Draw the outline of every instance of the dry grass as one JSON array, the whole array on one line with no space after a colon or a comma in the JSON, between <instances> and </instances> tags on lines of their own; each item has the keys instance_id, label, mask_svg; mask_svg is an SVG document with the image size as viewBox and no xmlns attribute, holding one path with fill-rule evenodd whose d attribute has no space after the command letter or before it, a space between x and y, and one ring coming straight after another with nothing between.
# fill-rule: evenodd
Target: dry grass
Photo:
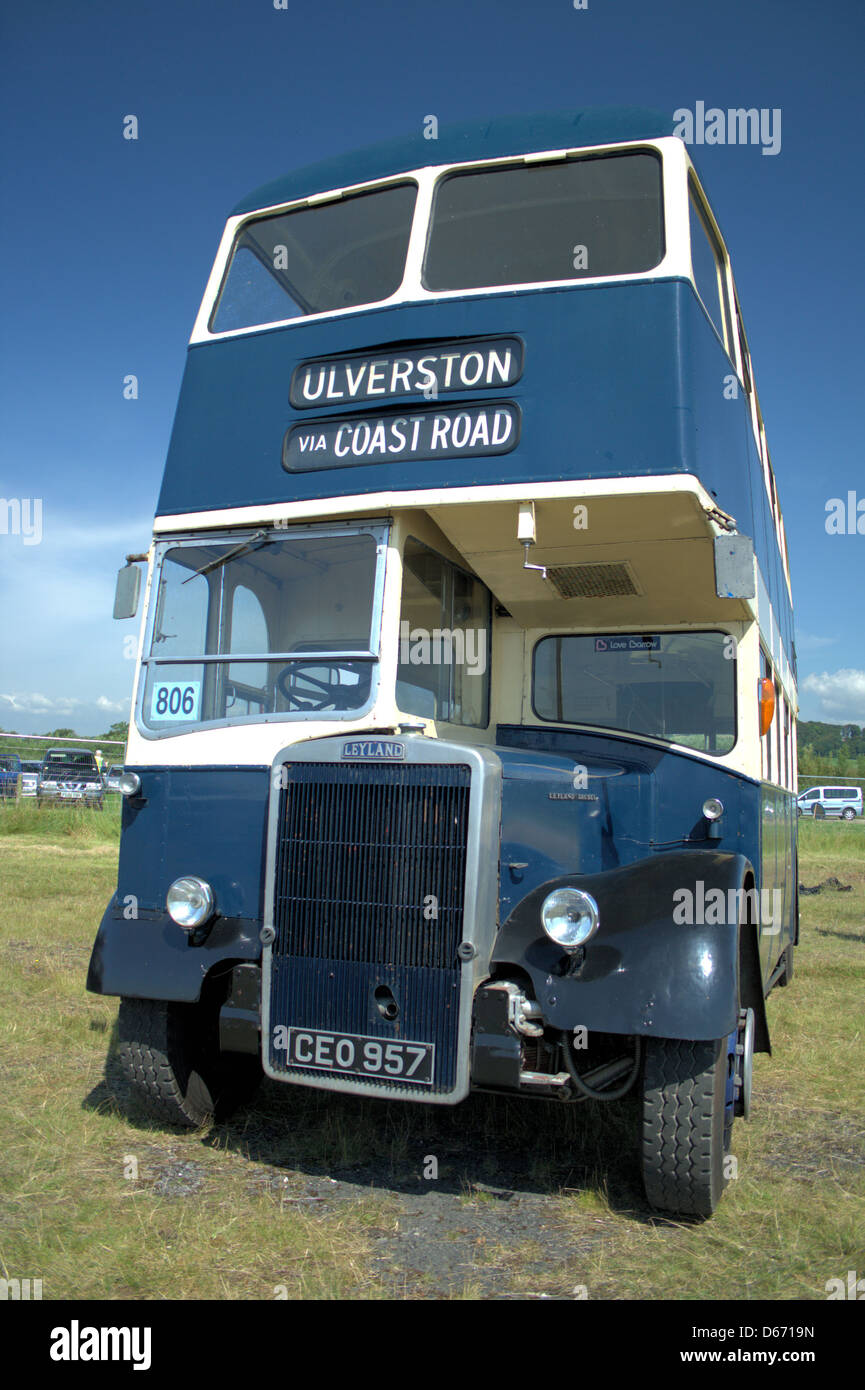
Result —
<instances>
[{"instance_id":1,"label":"dry grass","mask_svg":"<svg viewBox=\"0 0 865 1390\"><path fill-rule=\"evenodd\" d=\"M161 1130L137 1114L117 1075L112 1049L117 1002L85 994L84 979L92 937L114 885L117 825L114 815L24 807L0 817L0 1255L0 1274L43 1279L44 1298L191 1298L573 1297L581 1285L591 1298L821 1299L828 1279L862 1268L865 1248L865 1070L861 1019L865 966L865 827L830 824L803 826L800 878L811 885L833 874L853 889L804 898L795 981L769 1001L775 1055L755 1062L755 1119L733 1131L738 1173L713 1221L700 1226L655 1219L642 1198L634 1162L634 1104L594 1110L476 1096L455 1110L366 1102L267 1083L255 1108L199 1134ZM439 1180L424 1184L420 1169L428 1153L439 1157Z\"/></svg>"}]
</instances>

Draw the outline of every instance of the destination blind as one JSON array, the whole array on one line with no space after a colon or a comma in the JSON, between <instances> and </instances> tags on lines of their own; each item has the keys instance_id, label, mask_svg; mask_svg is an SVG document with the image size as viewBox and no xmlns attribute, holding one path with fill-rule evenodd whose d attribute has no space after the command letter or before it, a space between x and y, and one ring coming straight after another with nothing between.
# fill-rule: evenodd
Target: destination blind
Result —
<instances>
[{"instance_id":1,"label":"destination blind","mask_svg":"<svg viewBox=\"0 0 865 1390\"><path fill-rule=\"evenodd\" d=\"M519 439L520 413L516 403L499 402L416 411L408 414L346 416L302 423L289 429L284 439L282 463L285 470L294 472L401 461L409 458L417 460L503 454L515 449Z\"/></svg>"},{"instance_id":2,"label":"destination blind","mask_svg":"<svg viewBox=\"0 0 865 1390\"><path fill-rule=\"evenodd\" d=\"M352 404L410 395L422 395L428 400L436 400L441 394L492 389L512 386L522 376L523 350L519 338L508 338L429 344L391 351L301 362L293 371L289 394L290 403L297 409Z\"/></svg>"}]
</instances>

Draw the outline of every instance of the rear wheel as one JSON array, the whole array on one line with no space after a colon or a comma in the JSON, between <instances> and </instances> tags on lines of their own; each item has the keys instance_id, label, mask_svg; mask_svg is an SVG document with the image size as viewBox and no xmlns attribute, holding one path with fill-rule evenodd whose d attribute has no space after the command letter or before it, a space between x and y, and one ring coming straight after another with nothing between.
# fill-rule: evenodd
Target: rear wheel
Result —
<instances>
[{"instance_id":1,"label":"rear wheel","mask_svg":"<svg viewBox=\"0 0 865 1390\"><path fill-rule=\"evenodd\" d=\"M652 1037L646 1044L643 1093L642 1168L646 1195L654 1208L683 1216L708 1217L715 1211L726 1184L724 1158L732 1122L733 1105L732 1096L735 1052L731 1052L728 1038L711 1041L684 1041Z\"/></svg>"},{"instance_id":2,"label":"rear wheel","mask_svg":"<svg viewBox=\"0 0 865 1390\"><path fill-rule=\"evenodd\" d=\"M855 810L851 807L848 807L843 810L842 815L845 820L852 820L855 818L856 814Z\"/></svg>"},{"instance_id":3,"label":"rear wheel","mask_svg":"<svg viewBox=\"0 0 865 1390\"><path fill-rule=\"evenodd\" d=\"M254 1094L262 1075L258 1057L219 1052L217 1039L218 1007L212 1003L183 1003L125 998L121 1000L118 1021L120 1046L119 1055L124 1075L150 1115L161 1122L197 1128L211 1119L225 1117Z\"/></svg>"}]
</instances>

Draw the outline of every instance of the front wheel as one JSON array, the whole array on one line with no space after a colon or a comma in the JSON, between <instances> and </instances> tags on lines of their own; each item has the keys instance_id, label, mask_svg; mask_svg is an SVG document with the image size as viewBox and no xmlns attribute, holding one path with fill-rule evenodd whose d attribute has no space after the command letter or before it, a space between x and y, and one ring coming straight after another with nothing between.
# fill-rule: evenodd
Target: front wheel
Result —
<instances>
[{"instance_id":1,"label":"front wheel","mask_svg":"<svg viewBox=\"0 0 865 1390\"><path fill-rule=\"evenodd\" d=\"M731 1055L727 1039L697 1041L651 1038L646 1043L643 1092L642 1167L645 1190L650 1204L658 1210L691 1217L708 1217L715 1211L726 1184L724 1157L732 1119L732 1106L727 1104L735 1058Z\"/></svg>"},{"instance_id":2,"label":"front wheel","mask_svg":"<svg viewBox=\"0 0 865 1390\"><path fill-rule=\"evenodd\" d=\"M161 1122L196 1128L212 1119L225 1117L253 1095L263 1074L257 1057L219 1052L216 1035L218 1013L213 1005L122 998L118 1018L120 1062L126 1079L151 1116Z\"/></svg>"}]
</instances>

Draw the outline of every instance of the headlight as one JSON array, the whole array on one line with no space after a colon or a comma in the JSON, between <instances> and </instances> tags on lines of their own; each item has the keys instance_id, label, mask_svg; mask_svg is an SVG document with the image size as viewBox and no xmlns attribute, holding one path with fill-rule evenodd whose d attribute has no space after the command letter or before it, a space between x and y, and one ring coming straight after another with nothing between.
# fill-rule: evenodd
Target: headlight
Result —
<instances>
[{"instance_id":1,"label":"headlight","mask_svg":"<svg viewBox=\"0 0 865 1390\"><path fill-rule=\"evenodd\" d=\"M541 919L544 930L549 937L566 951L575 951L596 932L599 922L599 912L597 903L591 895L578 889L566 887L555 890L544 900L541 910Z\"/></svg>"},{"instance_id":2,"label":"headlight","mask_svg":"<svg viewBox=\"0 0 865 1390\"><path fill-rule=\"evenodd\" d=\"M722 816L724 809L723 803L717 798L708 798L703 804L702 809L702 813L705 818L711 822L717 820Z\"/></svg>"},{"instance_id":3,"label":"headlight","mask_svg":"<svg viewBox=\"0 0 865 1390\"><path fill-rule=\"evenodd\" d=\"M115 783L118 790L125 796L131 796L136 794L139 790L141 785L140 778L135 772L127 771L117 776Z\"/></svg>"},{"instance_id":4,"label":"headlight","mask_svg":"<svg viewBox=\"0 0 865 1390\"><path fill-rule=\"evenodd\" d=\"M212 915L214 908L214 896L212 888L203 880L194 876L188 876L177 879L169 888L166 899L167 911L176 924L187 930L192 930L201 925Z\"/></svg>"}]
</instances>

